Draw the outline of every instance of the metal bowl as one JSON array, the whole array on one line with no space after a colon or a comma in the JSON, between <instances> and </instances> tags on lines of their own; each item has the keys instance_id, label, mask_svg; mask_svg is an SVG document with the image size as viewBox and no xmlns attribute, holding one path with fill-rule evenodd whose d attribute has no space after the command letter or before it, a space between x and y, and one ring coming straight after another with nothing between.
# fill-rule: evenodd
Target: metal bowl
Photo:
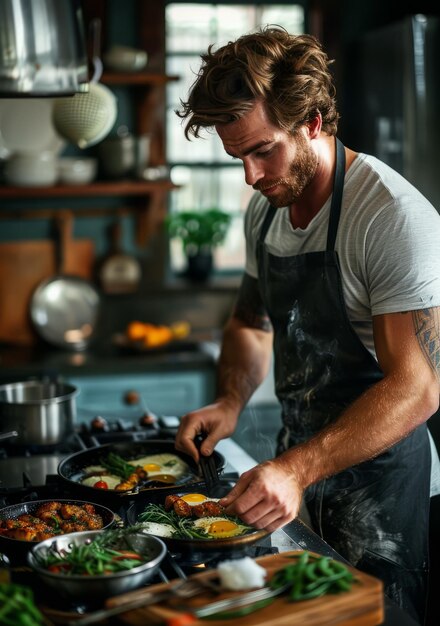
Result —
<instances>
[{"instance_id":1,"label":"metal bowl","mask_svg":"<svg viewBox=\"0 0 440 626\"><path fill-rule=\"evenodd\" d=\"M109 508L89 501L52 498L53 499L37 500L6 506L0 510L0 520L13 520L18 518L23 515L33 515L41 505L51 502L58 502L75 505L93 504L97 514L101 516L103 523L103 529L107 529L113 526L115 523L116 516ZM0 552L5 553L14 565L22 565L26 563L27 557L29 552L38 542L29 541L11 538L4 535L0 535ZM43 541L53 541L53 538Z\"/></svg>"},{"instance_id":2,"label":"metal bowl","mask_svg":"<svg viewBox=\"0 0 440 626\"><path fill-rule=\"evenodd\" d=\"M72 533L46 540L36 545L28 555L28 564L45 585L64 598L74 604L87 607L98 606L107 598L134 590L144 585L154 576L167 552L167 548L163 541L154 536L137 533L130 533L129 540L130 546L146 558L141 565L130 570L113 574L93 575L69 575L61 573L52 573L38 564L38 557L43 557L52 550L70 550L72 545L80 546L89 543L107 531L86 531L84 532ZM120 547L127 547L121 537Z\"/></svg>"}]
</instances>

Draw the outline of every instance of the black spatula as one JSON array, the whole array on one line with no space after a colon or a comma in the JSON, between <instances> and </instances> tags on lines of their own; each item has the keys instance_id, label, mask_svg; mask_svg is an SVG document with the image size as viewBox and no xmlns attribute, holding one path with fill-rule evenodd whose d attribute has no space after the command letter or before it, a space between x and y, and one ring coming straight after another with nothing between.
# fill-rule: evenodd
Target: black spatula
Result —
<instances>
[{"instance_id":1,"label":"black spatula","mask_svg":"<svg viewBox=\"0 0 440 626\"><path fill-rule=\"evenodd\" d=\"M201 446L206 436L205 434L200 434L195 437L194 442L200 454L199 463L203 478L206 485L208 496L214 498L222 498L225 494L225 488L221 483L218 473L216 463L213 454L209 456L205 456L200 453Z\"/></svg>"}]
</instances>

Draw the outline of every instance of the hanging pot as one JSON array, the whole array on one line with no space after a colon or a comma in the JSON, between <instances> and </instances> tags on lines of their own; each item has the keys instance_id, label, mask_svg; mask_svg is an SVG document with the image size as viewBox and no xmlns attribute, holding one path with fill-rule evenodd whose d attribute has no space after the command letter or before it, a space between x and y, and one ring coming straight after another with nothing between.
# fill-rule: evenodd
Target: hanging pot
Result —
<instances>
[{"instance_id":1,"label":"hanging pot","mask_svg":"<svg viewBox=\"0 0 440 626\"><path fill-rule=\"evenodd\" d=\"M0 97L11 96L15 97L32 96L69 96L87 89L88 72L81 4L79 0L1 0L0 5Z\"/></svg>"}]
</instances>

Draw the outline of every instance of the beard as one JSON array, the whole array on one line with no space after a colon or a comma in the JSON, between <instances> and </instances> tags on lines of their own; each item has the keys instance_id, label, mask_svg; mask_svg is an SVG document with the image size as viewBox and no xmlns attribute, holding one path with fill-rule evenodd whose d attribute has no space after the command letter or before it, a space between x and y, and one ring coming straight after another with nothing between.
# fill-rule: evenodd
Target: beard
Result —
<instances>
[{"instance_id":1,"label":"beard","mask_svg":"<svg viewBox=\"0 0 440 626\"><path fill-rule=\"evenodd\" d=\"M264 194L264 190L272 187L279 186L275 195L269 194L269 198L272 205L277 208L291 205L299 199L301 195L312 180L316 172L318 164L318 158L301 133L297 133L296 139L298 148L297 155L294 160L290 163L287 176L274 180L262 180L252 187Z\"/></svg>"}]
</instances>

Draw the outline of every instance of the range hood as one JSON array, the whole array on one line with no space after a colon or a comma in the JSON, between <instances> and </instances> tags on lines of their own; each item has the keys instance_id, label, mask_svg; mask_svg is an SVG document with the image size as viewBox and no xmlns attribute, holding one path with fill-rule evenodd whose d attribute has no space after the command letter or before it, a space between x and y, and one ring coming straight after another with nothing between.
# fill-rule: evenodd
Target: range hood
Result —
<instances>
[{"instance_id":1,"label":"range hood","mask_svg":"<svg viewBox=\"0 0 440 626\"><path fill-rule=\"evenodd\" d=\"M88 67L82 13L80 0L0 0L0 98L9 97L49 97L66 96L88 91Z\"/></svg>"}]
</instances>

